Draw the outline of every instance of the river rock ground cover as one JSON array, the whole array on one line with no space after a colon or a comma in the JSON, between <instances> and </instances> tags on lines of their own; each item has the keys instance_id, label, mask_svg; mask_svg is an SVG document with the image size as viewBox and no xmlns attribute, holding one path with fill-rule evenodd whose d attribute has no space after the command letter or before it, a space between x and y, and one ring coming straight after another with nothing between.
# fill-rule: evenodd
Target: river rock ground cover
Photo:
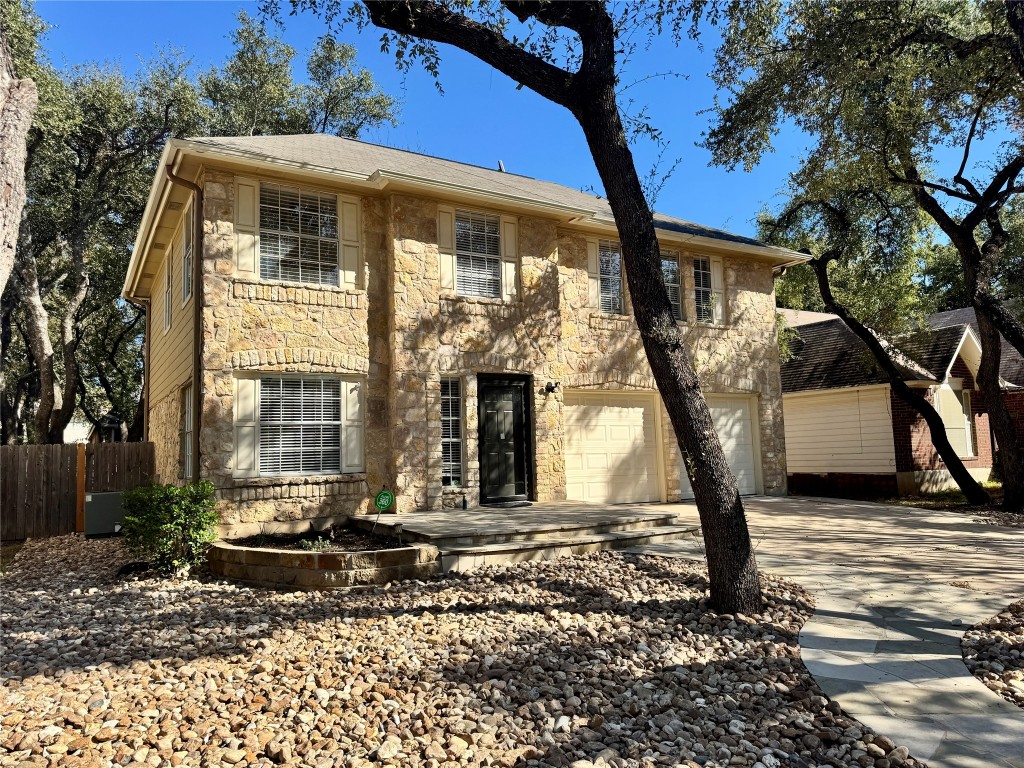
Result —
<instances>
[{"instance_id":1,"label":"river rock ground cover","mask_svg":"<svg viewBox=\"0 0 1024 768\"><path fill-rule=\"evenodd\" d=\"M966 632L961 643L965 663L974 675L980 679L984 684L1007 700L1024 708L1024 600L1013 603L998 615L976 625Z\"/></svg>"},{"instance_id":2,"label":"river rock ground cover","mask_svg":"<svg viewBox=\"0 0 1024 768\"><path fill-rule=\"evenodd\" d=\"M797 633L812 609L808 593L789 583L766 581L766 611L754 617L708 613L706 573L698 562L607 553L511 566L357 591L277 592L200 578L166 581L141 576L117 577L117 569L129 559L116 541L85 541L74 536L25 544L1 582L3 654L0 664L0 765L99 766L372 766L679 766L914 766L905 748L870 732L824 697L798 659Z\"/></svg>"}]
</instances>

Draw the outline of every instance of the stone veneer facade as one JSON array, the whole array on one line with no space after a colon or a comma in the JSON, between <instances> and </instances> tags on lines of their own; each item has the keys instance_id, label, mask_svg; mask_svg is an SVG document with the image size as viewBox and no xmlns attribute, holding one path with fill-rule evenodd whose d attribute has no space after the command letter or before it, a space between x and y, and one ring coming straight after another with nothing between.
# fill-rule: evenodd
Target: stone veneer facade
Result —
<instances>
[{"instance_id":1,"label":"stone veneer facade","mask_svg":"<svg viewBox=\"0 0 1024 768\"><path fill-rule=\"evenodd\" d=\"M518 216L518 289L515 301L461 297L441 290L438 238L438 201L399 194L360 198L364 289L350 290L236 279L235 275L234 178L230 173L207 169L202 180L205 197L202 272L202 419L200 437L201 474L218 488L219 508L225 526L237 531L307 519L367 513L373 493L385 486L395 489L398 512L461 506L464 493L470 506L478 503L477 375L489 373L531 375L535 496L539 502L565 499L563 391L591 389L653 390L655 386L632 316L607 315L589 307L586 235L547 218ZM324 373L365 377L365 473L327 477L242 479L233 477L233 376L256 371ZM719 327L689 325L686 330L706 392L744 394L757 398L752 427L759 433L761 483L765 493L784 494L787 489L772 267L752 260L724 258L726 325ZM464 489L441 487L441 379L461 378L464 404ZM679 497L679 468L667 414L661 421L669 500ZM692 270L684 269L687 317L694 316ZM151 435L162 434L159 414L151 410ZM553 394L543 392L545 381L562 382Z\"/></svg>"}]
</instances>

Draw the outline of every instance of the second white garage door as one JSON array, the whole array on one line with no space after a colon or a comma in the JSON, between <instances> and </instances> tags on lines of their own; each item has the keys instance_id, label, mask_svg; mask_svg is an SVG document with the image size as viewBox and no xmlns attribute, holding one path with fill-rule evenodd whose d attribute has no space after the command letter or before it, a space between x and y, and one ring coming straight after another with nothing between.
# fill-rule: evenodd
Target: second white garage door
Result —
<instances>
[{"instance_id":1,"label":"second white garage door","mask_svg":"<svg viewBox=\"0 0 1024 768\"><path fill-rule=\"evenodd\" d=\"M655 413L656 398L652 395L632 393L605 393L599 394L568 392L564 396L565 436L565 456L567 495L570 500L601 503L646 502L660 500Z\"/></svg>"},{"instance_id":2,"label":"second white garage door","mask_svg":"<svg viewBox=\"0 0 1024 768\"><path fill-rule=\"evenodd\" d=\"M710 397L708 401L714 423L725 453L727 461L735 476L740 494L756 494L756 472L755 468L753 436L749 401L744 399ZM685 499L693 498L692 490L680 457L680 474L681 496Z\"/></svg>"}]
</instances>

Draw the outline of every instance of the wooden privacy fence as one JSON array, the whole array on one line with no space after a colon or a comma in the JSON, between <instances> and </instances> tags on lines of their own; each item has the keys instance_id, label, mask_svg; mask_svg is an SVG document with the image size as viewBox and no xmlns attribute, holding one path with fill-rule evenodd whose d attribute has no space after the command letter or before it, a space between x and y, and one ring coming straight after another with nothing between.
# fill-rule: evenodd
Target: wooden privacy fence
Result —
<instances>
[{"instance_id":1,"label":"wooden privacy fence","mask_svg":"<svg viewBox=\"0 0 1024 768\"><path fill-rule=\"evenodd\" d=\"M154 476L155 452L153 443L101 443L96 444L0 446L0 541L56 536L84 530L85 494L129 490L147 482Z\"/></svg>"}]
</instances>

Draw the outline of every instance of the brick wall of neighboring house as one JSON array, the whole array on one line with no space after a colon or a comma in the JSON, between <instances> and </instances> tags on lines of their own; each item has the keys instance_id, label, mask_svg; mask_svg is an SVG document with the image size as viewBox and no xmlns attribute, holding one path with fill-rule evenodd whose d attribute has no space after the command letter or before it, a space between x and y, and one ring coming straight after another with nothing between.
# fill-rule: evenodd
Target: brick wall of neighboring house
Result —
<instances>
[{"instance_id":1,"label":"brick wall of neighboring house","mask_svg":"<svg viewBox=\"0 0 1024 768\"><path fill-rule=\"evenodd\" d=\"M929 429L924 419L893 393L891 399L894 438L896 458L896 468L898 472L910 472L926 470L946 470L945 464L939 457L932 443ZM972 434L975 456L963 458L964 466L975 471L992 467L992 447L988 416L980 392L975 390L973 377L964 363L958 359L952 368L951 376L963 378L965 389L971 390ZM929 389L925 396L931 404L935 405L934 391Z\"/></svg>"},{"instance_id":2,"label":"brick wall of neighboring house","mask_svg":"<svg viewBox=\"0 0 1024 768\"><path fill-rule=\"evenodd\" d=\"M588 306L587 244L584 235L563 229L552 219L518 215L518 296L512 301L459 297L440 288L437 200L399 194L360 198L364 274L360 290L272 284L235 275L235 186L233 174L208 169L205 175L202 354L204 402L200 435L202 474L216 484L223 523L237 528L367 512L371 494L385 485L395 490L398 512L460 505L463 491L474 505L479 491L479 456L476 442L478 374L518 374L532 377L531 412L536 473L535 494L539 502L566 498L563 390L577 389L655 389L633 317L604 315ZM266 371L324 373L366 378L364 473L303 478L241 478L233 475L234 399L237 379ZM759 434L762 485L765 493L786 493L785 450L771 266L745 260L724 258L727 322L720 328L690 324L685 331L706 391L756 397L753 426ZM459 378L463 386L465 491L441 488L441 378ZM668 486L678 496L678 467L671 430L663 431ZM684 270L687 316L694 316L692 271ZM562 383L556 393L544 393L547 380Z\"/></svg>"},{"instance_id":3,"label":"brick wall of neighboring house","mask_svg":"<svg viewBox=\"0 0 1024 768\"><path fill-rule=\"evenodd\" d=\"M1009 391L1004 394L1004 402L1015 424L1022 443L1024 443L1024 390L1019 390L1015 391Z\"/></svg>"}]
</instances>

